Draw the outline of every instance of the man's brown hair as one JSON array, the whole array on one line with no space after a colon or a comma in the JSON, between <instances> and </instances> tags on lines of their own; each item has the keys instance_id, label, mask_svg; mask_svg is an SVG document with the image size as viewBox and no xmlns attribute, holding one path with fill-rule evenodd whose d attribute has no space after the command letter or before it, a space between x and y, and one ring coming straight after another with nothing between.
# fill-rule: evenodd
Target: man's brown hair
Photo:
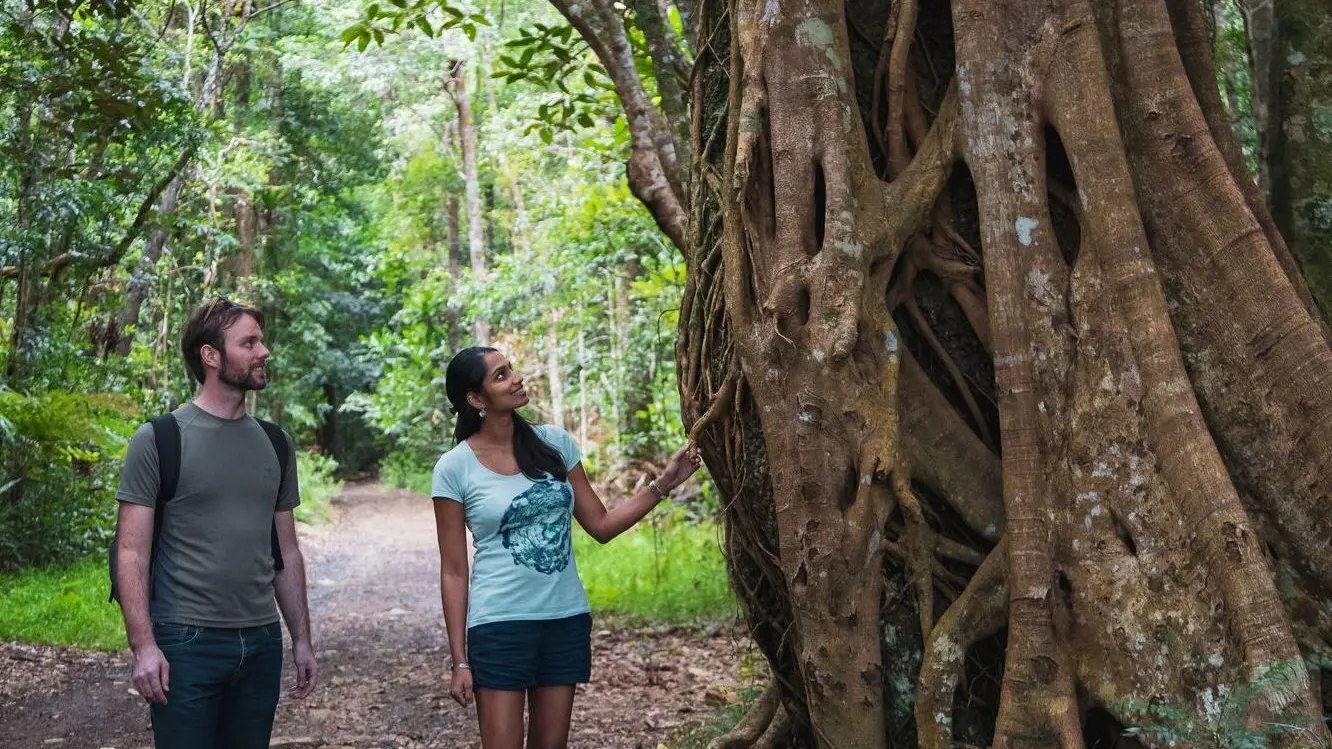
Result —
<instances>
[{"instance_id":1,"label":"man's brown hair","mask_svg":"<svg viewBox=\"0 0 1332 749\"><path fill-rule=\"evenodd\" d=\"M222 297L218 297L209 302L198 306L190 313L182 338L182 351L185 362L193 377L200 384L204 383L205 373L201 357L201 347L208 345L225 354L225 332L243 315L250 315L262 329L265 323L263 313L257 309Z\"/></svg>"}]
</instances>

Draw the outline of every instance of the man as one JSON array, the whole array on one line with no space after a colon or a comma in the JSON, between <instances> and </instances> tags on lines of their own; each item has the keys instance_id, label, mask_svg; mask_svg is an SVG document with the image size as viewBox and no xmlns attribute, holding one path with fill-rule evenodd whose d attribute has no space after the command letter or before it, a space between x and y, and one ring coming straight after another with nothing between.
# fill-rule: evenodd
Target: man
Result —
<instances>
[{"instance_id":1,"label":"man","mask_svg":"<svg viewBox=\"0 0 1332 749\"><path fill-rule=\"evenodd\" d=\"M278 607L289 630L296 673L295 697L304 698L314 691L318 674L311 643L304 568L291 511L300 501L291 437L283 434L290 456L284 478L273 443L260 423L245 413L245 394L266 387L268 350L263 343L263 316L259 311L222 298L192 312L182 338L182 353L194 379L203 384L196 399L173 412L180 436L180 470L175 494L162 508L161 528L154 541L154 516L159 488L159 459L153 424L145 424L131 439L117 495L119 505L116 584L133 658L133 678L136 689L149 703L157 749L259 749L268 747L279 692L283 652ZM274 528L280 550L281 570L272 550Z\"/></svg>"}]
</instances>

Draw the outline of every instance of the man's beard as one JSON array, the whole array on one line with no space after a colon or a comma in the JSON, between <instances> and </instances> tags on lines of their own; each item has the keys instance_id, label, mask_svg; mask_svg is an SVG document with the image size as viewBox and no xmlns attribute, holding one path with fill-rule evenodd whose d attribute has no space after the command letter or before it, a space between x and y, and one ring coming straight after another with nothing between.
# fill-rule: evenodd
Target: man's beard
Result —
<instances>
[{"instance_id":1,"label":"man's beard","mask_svg":"<svg viewBox=\"0 0 1332 749\"><path fill-rule=\"evenodd\" d=\"M253 368L230 367L225 351L221 351L221 358L222 366L219 371L219 381L245 391L255 391L262 390L266 387L267 381L262 367L257 371Z\"/></svg>"}]
</instances>

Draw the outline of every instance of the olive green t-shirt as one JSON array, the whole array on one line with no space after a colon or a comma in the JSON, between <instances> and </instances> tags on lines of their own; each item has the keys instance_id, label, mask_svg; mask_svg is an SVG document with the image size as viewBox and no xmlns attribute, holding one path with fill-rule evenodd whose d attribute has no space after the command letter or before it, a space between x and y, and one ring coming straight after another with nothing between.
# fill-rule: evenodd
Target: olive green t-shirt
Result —
<instances>
[{"instance_id":1,"label":"olive green t-shirt","mask_svg":"<svg viewBox=\"0 0 1332 749\"><path fill-rule=\"evenodd\" d=\"M275 511L291 510L300 503L295 459L289 461L285 484L280 481L278 458L262 426L249 415L239 419L220 419L189 402L174 412L181 436L181 460L179 480L174 498L163 507L162 530L156 542L155 593L150 603L151 621L224 628L239 628L269 624L279 620L274 594L271 528ZM118 501L153 507L159 489L159 462L152 424L143 424L131 439L116 497ZM282 498L276 498L281 484Z\"/></svg>"}]
</instances>

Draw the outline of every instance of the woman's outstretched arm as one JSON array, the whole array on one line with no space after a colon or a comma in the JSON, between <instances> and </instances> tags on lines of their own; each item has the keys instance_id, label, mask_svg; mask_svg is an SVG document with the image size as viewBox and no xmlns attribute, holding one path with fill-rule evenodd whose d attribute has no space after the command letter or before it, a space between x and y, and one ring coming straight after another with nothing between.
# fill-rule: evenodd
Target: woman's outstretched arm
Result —
<instances>
[{"instance_id":1,"label":"woman's outstretched arm","mask_svg":"<svg viewBox=\"0 0 1332 749\"><path fill-rule=\"evenodd\" d=\"M451 654L451 696L464 707L469 706L472 700L472 676L467 663L466 625L468 601L468 565L465 517L463 505L458 502L443 498L435 498L434 509L441 564L440 573L441 595L446 631Z\"/></svg>"},{"instance_id":2,"label":"woman's outstretched arm","mask_svg":"<svg viewBox=\"0 0 1332 749\"><path fill-rule=\"evenodd\" d=\"M653 509L664 496L688 479L698 468L701 462L694 446L690 444L677 451L668 462L660 477L656 479L657 486L664 495L659 497L648 485L640 486L632 497L612 510L608 510L592 487L581 462L570 471L569 479L574 491L574 516L586 532L600 543L606 543L634 525Z\"/></svg>"}]
</instances>

